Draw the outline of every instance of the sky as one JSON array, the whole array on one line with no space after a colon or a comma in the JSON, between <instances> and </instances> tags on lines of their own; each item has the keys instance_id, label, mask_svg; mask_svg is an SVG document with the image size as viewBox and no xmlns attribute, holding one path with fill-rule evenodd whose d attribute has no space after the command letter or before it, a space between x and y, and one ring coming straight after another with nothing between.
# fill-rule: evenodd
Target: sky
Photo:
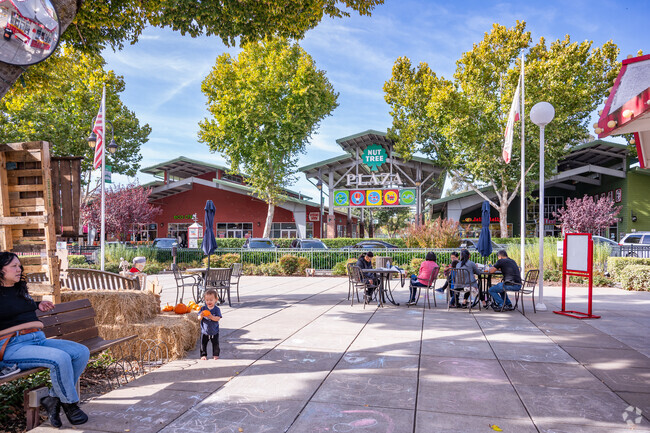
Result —
<instances>
[{"instance_id":1,"label":"sky","mask_svg":"<svg viewBox=\"0 0 650 433\"><path fill-rule=\"evenodd\" d=\"M640 50L650 54L650 37L645 29L650 12L650 0L609 1L605 0L532 0L515 2L482 0L470 1L386 0L385 4L377 7L371 17L354 15L341 19L326 18L299 43L313 57L318 68L323 70L339 95L337 108L322 122L299 161L300 167L344 153L334 140L370 129L386 131L393 123L382 90L385 82L390 79L392 66L398 57L407 56L414 65L425 61L437 75L452 79L458 58L479 42L495 22L512 28L518 19L525 21L534 41L542 37L550 41L569 35L573 41L591 40L598 46L611 39L620 49L619 61ZM135 113L142 124L147 123L152 129L148 142L143 145L141 167L147 167L181 156L227 166L223 156L209 152L208 146L198 141L198 123L209 116L200 84L214 65L217 57L224 52L236 55L239 49L225 47L218 37L192 38L167 29L147 28L137 43L116 52L107 49L103 54L109 68L124 77L127 86L120 99ZM312 197L317 197L317 189L299 173L298 181L290 188ZM154 180L152 176L140 173L136 179L142 184ZM114 175L113 183L126 183L133 180L121 175Z\"/></svg>"}]
</instances>

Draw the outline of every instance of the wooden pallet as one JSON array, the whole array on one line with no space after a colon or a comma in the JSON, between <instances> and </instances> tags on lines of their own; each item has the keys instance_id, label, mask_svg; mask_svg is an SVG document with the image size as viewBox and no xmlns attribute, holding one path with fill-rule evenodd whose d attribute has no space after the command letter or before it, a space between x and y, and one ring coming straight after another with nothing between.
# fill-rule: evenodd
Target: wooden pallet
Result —
<instances>
[{"instance_id":1,"label":"wooden pallet","mask_svg":"<svg viewBox=\"0 0 650 433\"><path fill-rule=\"evenodd\" d=\"M24 142L18 143L0 144L0 250L15 252L20 255L25 274L40 273L47 275L48 282L30 283L30 292L42 298L48 298L56 302L60 302L60 289L59 260L56 255L56 229L49 146L48 142Z\"/></svg>"}]
</instances>

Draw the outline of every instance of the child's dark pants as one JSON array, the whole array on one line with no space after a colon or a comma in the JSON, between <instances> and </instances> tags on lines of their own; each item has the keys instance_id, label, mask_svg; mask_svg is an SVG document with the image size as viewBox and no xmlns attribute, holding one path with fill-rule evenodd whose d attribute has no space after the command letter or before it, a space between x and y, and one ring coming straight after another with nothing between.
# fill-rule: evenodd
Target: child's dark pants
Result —
<instances>
[{"instance_id":1,"label":"child's dark pants","mask_svg":"<svg viewBox=\"0 0 650 433\"><path fill-rule=\"evenodd\" d=\"M202 334L200 354L201 357L207 357L207 346L209 341L212 341L213 356L220 356L219 337L219 333L212 335Z\"/></svg>"}]
</instances>

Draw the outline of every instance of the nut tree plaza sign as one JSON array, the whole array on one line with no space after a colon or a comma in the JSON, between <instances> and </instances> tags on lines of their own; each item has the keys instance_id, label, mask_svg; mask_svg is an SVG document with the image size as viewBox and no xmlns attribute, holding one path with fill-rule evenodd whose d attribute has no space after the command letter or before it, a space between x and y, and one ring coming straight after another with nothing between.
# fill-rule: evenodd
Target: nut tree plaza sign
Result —
<instances>
[{"instance_id":1,"label":"nut tree plaza sign","mask_svg":"<svg viewBox=\"0 0 650 433\"><path fill-rule=\"evenodd\" d=\"M356 174L346 174L346 186L355 189L337 189L333 190L334 200L334 206L341 207L396 207L415 206L417 202L416 190L412 188L402 188L403 182L399 173L374 173L388 160L384 148L377 144L372 144L365 149L362 155L362 161L371 171L370 175ZM386 186L394 186L390 188L380 188ZM373 188L359 188L361 187L375 187Z\"/></svg>"}]
</instances>

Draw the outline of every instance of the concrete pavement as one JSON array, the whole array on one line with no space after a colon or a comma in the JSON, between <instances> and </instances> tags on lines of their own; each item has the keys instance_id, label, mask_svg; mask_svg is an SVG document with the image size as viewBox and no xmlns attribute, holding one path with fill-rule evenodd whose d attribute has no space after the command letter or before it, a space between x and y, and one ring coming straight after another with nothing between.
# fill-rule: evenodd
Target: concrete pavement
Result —
<instances>
[{"instance_id":1,"label":"concrete pavement","mask_svg":"<svg viewBox=\"0 0 650 433\"><path fill-rule=\"evenodd\" d=\"M594 312L603 316L597 320L579 320L553 314L552 310L559 309L559 287L545 287L545 300L550 311L534 313L528 298L525 318L521 313L456 310L446 311L443 301L430 310L419 307L348 305L346 278L242 277L240 303L222 307L221 360L199 361L197 349L185 359L173 362L121 388L83 404L91 420L73 429L77 432L247 432L285 432L296 433L357 432L366 433L493 432L497 427L506 432L585 433L616 433L632 431L650 433L650 293L606 288L595 289ZM584 311L585 288L572 288L568 308ZM173 302L177 291L170 276L161 276L164 302ZM405 301L408 289L398 289L396 297ZM61 431L44 425L33 432Z\"/></svg>"}]
</instances>

